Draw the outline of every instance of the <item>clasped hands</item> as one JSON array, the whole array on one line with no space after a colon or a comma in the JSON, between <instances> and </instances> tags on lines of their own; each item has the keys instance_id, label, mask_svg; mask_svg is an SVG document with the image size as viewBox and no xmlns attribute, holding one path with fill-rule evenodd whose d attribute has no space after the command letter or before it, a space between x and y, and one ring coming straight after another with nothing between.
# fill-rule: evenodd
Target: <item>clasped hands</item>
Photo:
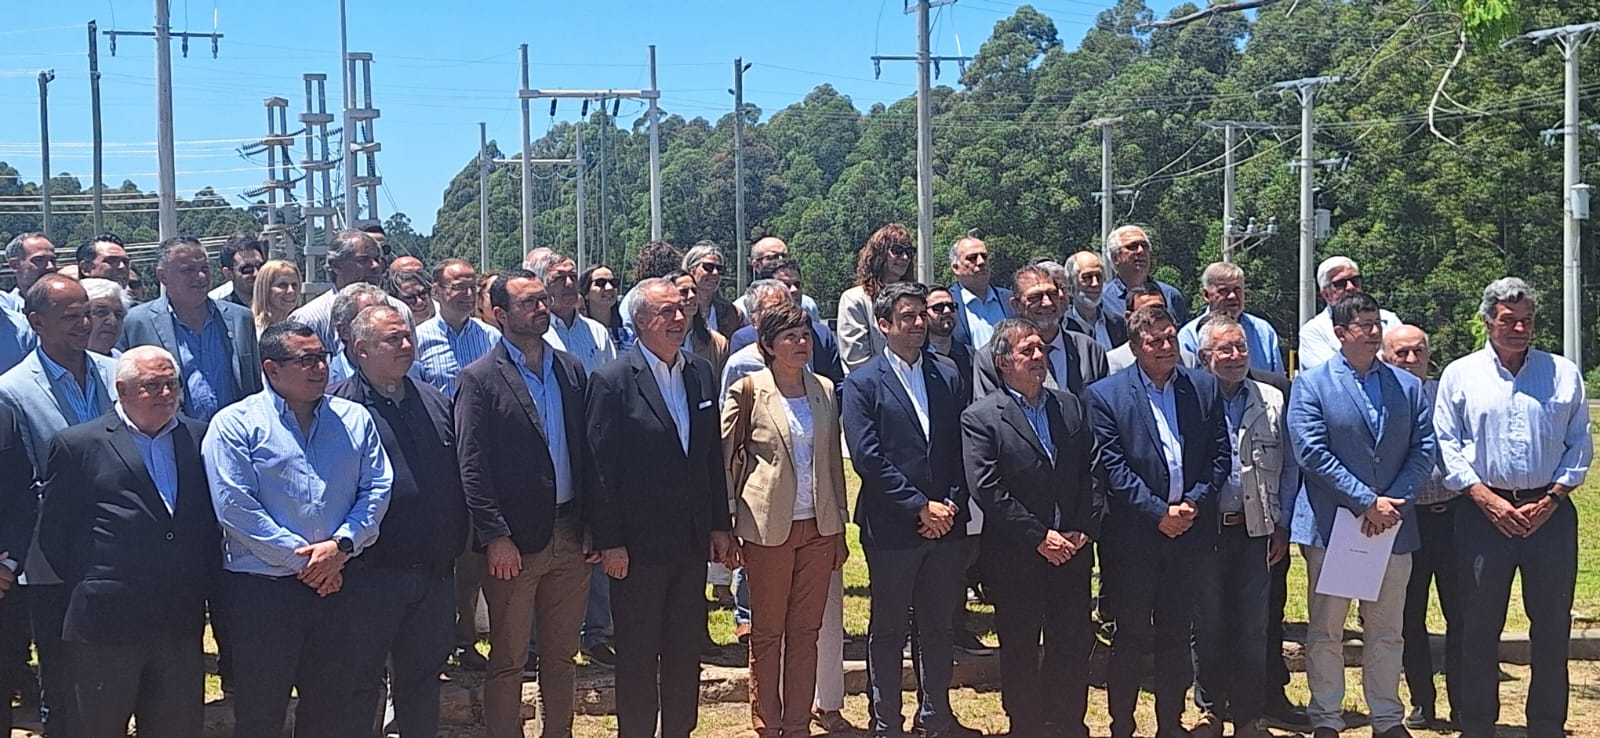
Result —
<instances>
[{"instance_id":1,"label":"clasped hands","mask_svg":"<svg viewBox=\"0 0 1600 738\"><path fill-rule=\"evenodd\" d=\"M1400 523L1403 515L1403 508L1406 503L1404 499L1381 496L1362 513L1362 531L1365 536L1372 537L1380 534Z\"/></svg>"},{"instance_id":2,"label":"clasped hands","mask_svg":"<svg viewBox=\"0 0 1600 738\"><path fill-rule=\"evenodd\" d=\"M297 576L297 579L315 591L319 597L325 597L337 592L342 586L342 568L350 557L339 550L336 542L331 539L298 548L293 552L297 555L307 557L308 561Z\"/></svg>"},{"instance_id":3,"label":"clasped hands","mask_svg":"<svg viewBox=\"0 0 1600 738\"><path fill-rule=\"evenodd\" d=\"M1086 534L1076 531L1061 532L1054 530L1048 530L1044 538L1036 548L1037 552L1051 564L1057 566L1064 564L1077 554L1088 546L1089 540Z\"/></svg>"},{"instance_id":4,"label":"clasped hands","mask_svg":"<svg viewBox=\"0 0 1600 738\"><path fill-rule=\"evenodd\" d=\"M1187 532L1192 526L1199 510L1193 502L1186 499L1177 504L1169 505L1167 513L1158 523L1158 530L1170 538L1175 538Z\"/></svg>"},{"instance_id":5,"label":"clasped hands","mask_svg":"<svg viewBox=\"0 0 1600 738\"><path fill-rule=\"evenodd\" d=\"M959 509L956 505L944 502L929 500L919 512L917 530L918 534L927 539L937 539L949 533L953 526Z\"/></svg>"},{"instance_id":6,"label":"clasped hands","mask_svg":"<svg viewBox=\"0 0 1600 738\"><path fill-rule=\"evenodd\" d=\"M1469 488L1469 495L1500 533L1508 538L1525 538L1532 535L1553 515L1559 504L1556 500L1548 496L1542 496L1531 502L1515 505L1481 483ZM1552 491L1562 495L1567 488L1559 485L1552 485Z\"/></svg>"}]
</instances>

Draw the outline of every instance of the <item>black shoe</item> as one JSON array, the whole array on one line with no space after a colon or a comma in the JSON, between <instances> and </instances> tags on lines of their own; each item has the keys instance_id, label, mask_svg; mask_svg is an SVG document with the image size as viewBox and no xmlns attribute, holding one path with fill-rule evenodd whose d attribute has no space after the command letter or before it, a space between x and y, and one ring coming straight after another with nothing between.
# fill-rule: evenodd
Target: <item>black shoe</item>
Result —
<instances>
[{"instance_id":1,"label":"black shoe","mask_svg":"<svg viewBox=\"0 0 1600 738\"><path fill-rule=\"evenodd\" d=\"M1303 732L1311 729L1309 717L1304 709L1296 706L1282 698L1274 699L1270 697L1262 712L1262 719L1270 725L1283 729Z\"/></svg>"},{"instance_id":2,"label":"black shoe","mask_svg":"<svg viewBox=\"0 0 1600 738\"><path fill-rule=\"evenodd\" d=\"M1405 727L1413 729L1426 729L1432 726L1435 721L1433 710L1419 705L1413 707L1403 723Z\"/></svg>"},{"instance_id":3,"label":"black shoe","mask_svg":"<svg viewBox=\"0 0 1600 738\"><path fill-rule=\"evenodd\" d=\"M993 655L994 649L985 645L976 635L970 632L964 631L954 635L954 647L970 655L979 656Z\"/></svg>"},{"instance_id":4,"label":"black shoe","mask_svg":"<svg viewBox=\"0 0 1600 738\"><path fill-rule=\"evenodd\" d=\"M616 654L608 643L602 642L591 647L583 648L582 652L591 664L610 669L616 667Z\"/></svg>"},{"instance_id":5,"label":"black shoe","mask_svg":"<svg viewBox=\"0 0 1600 738\"><path fill-rule=\"evenodd\" d=\"M523 668L523 674L524 678L532 679L537 677L539 672L539 656L537 652L529 651L527 659Z\"/></svg>"},{"instance_id":6,"label":"black shoe","mask_svg":"<svg viewBox=\"0 0 1600 738\"><path fill-rule=\"evenodd\" d=\"M485 671L487 667L487 660L474 646L465 646L457 649L454 655L458 666L464 670L473 671Z\"/></svg>"}]
</instances>

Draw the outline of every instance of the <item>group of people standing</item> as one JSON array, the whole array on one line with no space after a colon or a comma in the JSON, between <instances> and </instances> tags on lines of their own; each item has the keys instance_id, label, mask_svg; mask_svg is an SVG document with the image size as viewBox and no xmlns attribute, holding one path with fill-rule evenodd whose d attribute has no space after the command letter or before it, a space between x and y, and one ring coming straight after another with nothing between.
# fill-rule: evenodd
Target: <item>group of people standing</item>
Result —
<instances>
[{"instance_id":1,"label":"group of people standing","mask_svg":"<svg viewBox=\"0 0 1600 738\"><path fill-rule=\"evenodd\" d=\"M1014 736L1087 736L1088 661L1098 631L1112 643L1106 696L1114 738L1131 738L1140 683L1153 685L1159 738L1267 737L1269 723L1335 737L1343 727L1343 633L1351 600L1318 592L1336 517L1353 516L1369 537L1399 526L1376 600L1361 602L1366 700L1378 738L1441 725L1427 640L1428 585L1436 581L1447 623L1446 704L1464 737L1488 738L1498 715L1496 650L1514 574L1522 572L1534 651L1526 720L1531 738L1562 736L1577 532L1570 492L1584 480L1592 451L1583 383L1574 365L1530 346L1538 296L1516 277L1491 282L1481 298L1487 345L1451 363L1434 383L1426 334L1379 307L1350 259L1330 257L1316 275L1327 308L1300 330L1294 381L1271 322L1247 312L1243 270L1218 262L1202 273L1203 311L1191 318L1184 292L1149 277L1155 249L1143 229L1119 227L1106 242L1114 273L1091 251L1033 262L993 285L987 245L969 237L950 246L951 286L912 283L915 239L897 223L877 230L859 252L856 285L838 298L837 332L821 320L786 244L770 236L751 246L752 284L736 301L722 296L723 256L715 243L646 245L625 293L614 270L536 248L517 269L481 276L468 261L388 258L380 232L339 231L326 254L332 290L301 306L299 273L245 233L223 245L216 291L206 248L190 237L162 242L155 270L163 295L129 307L127 251L106 236L79 249L77 278L58 273L49 239L23 233L6 248L19 285L0 305L0 464L0 513L0 696L22 691L29 633L38 650L40 706L47 736L111 737L202 733L204 624L210 621L238 737L281 735L292 690L297 736L436 735L440 672L449 661L484 670L483 721L490 738L522 736L522 678L537 671L541 736L571 735L576 658L615 668L619 736L687 738L696 727L708 573L736 601L736 633L749 644L751 733L759 738L843 731L842 620L847 521L856 523L869 575L868 674L871 736L968 736L948 701L954 650L990 651L965 623L969 586L994 605L1005 710ZM1291 542L1307 561L1309 707L1289 704L1280 644ZM900 682L906 650L917 674L917 710L906 727ZM488 658L476 650L479 597L488 613ZM853 511L846 498L845 463L861 481ZM1398 694L1403 671L1413 700L1408 716ZM1182 721L1191 686L1199 720Z\"/></svg>"}]
</instances>

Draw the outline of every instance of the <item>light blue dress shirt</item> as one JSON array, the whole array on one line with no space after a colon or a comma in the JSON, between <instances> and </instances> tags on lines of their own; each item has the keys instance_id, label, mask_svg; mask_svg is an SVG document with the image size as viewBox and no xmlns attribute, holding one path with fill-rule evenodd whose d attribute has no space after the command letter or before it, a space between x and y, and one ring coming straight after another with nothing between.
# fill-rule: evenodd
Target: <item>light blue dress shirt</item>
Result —
<instances>
[{"instance_id":1,"label":"light blue dress shirt","mask_svg":"<svg viewBox=\"0 0 1600 738\"><path fill-rule=\"evenodd\" d=\"M293 553L298 548L339 537L351 538L358 553L377 541L380 523L390 503L392 469L372 418L363 406L328 395L319 401L309 434L304 432L285 400L270 387L220 411L212 421L201 447L210 482L213 506L223 531L224 567L227 571L287 577L302 571L309 558Z\"/></svg>"},{"instance_id":2,"label":"light blue dress shirt","mask_svg":"<svg viewBox=\"0 0 1600 738\"><path fill-rule=\"evenodd\" d=\"M170 315L177 344L179 365L182 369L184 388L184 408L187 416L208 421L223 407L237 401L237 391L234 379L232 346L219 311L213 303L208 303L207 315L200 332L194 331L173 312Z\"/></svg>"},{"instance_id":3,"label":"light blue dress shirt","mask_svg":"<svg viewBox=\"0 0 1600 738\"><path fill-rule=\"evenodd\" d=\"M991 285L984 298L980 298L970 290L962 289L960 294L967 317L968 332L971 337L971 347L983 347L989 343L996 325L1007 318L1004 305L997 290Z\"/></svg>"},{"instance_id":4,"label":"light blue dress shirt","mask_svg":"<svg viewBox=\"0 0 1600 738\"><path fill-rule=\"evenodd\" d=\"M331 387L356 375L356 368L344 349L342 344L338 349L330 354L328 361L328 372L327 385Z\"/></svg>"},{"instance_id":5,"label":"light blue dress shirt","mask_svg":"<svg viewBox=\"0 0 1600 738\"><path fill-rule=\"evenodd\" d=\"M459 331L455 331L438 315L416 326L416 361L413 367L412 376L434 386L450 398L455 396L457 379L461 370L485 355L501 338L500 330L470 316Z\"/></svg>"},{"instance_id":6,"label":"light blue dress shirt","mask_svg":"<svg viewBox=\"0 0 1600 738\"><path fill-rule=\"evenodd\" d=\"M565 410L559 380L555 374L553 350L547 342L543 352L541 369L537 374L526 366L526 355L508 341L501 340L522 378L539 414L548 449L555 471L557 504L562 504L574 499L571 459L564 418Z\"/></svg>"},{"instance_id":7,"label":"light blue dress shirt","mask_svg":"<svg viewBox=\"0 0 1600 738\"><path fill-rule=\"evenodd\" d=\"M1092 336L1097 343L1107 350L1114 348L1109 334L1105 317L1106 313L1103 308L1097 312L1095 321L1090 321L1081 314L1076 305L1071 305L1068 315L1079 322L1090 326L1093 332Z\"/></svg>"},{"instance_id":8,"label":"light blue dress shirt","mask_svg":"<svg viewBox=\"0 0 1600 738\"><path fill-rule=\"evenodd\" d=\"M1241 313L1238 320L1244 332L1249 352L1251 367L1259 370L1287 374L1283 363L1279 338L1276 329L1266 320L1249 313ZM1180 348L1191 353L1199 353L1199 329L1210 315L1208 311L1183 326L1178 335Z\"/></svg>"},{"instance_id":9,"label":"light blue dress shirt","mask_svg":"<svg viewBox=\"0 0 1600 738\"><path fill-rule=\"evenodd\" d=\"M1038 405L1030 405L1024 397L1006 384L1005 389L1014 400L1035 433L1037 438L1045 450L1051 462L1055 460L1056 452L1050 428L1046 402L1048 397L1041 391Z\"/></svg>"},{"instance_id":10,"label":"light blue dress shirt","mask_svg":"<svg viewBox=\"0 0 1600 738\"><path fill-rule=\"evenodd\" d=\"M573 322L569 325L563 322L560 317L552 313L545 339L548 344L577 358L583 367L586 375L590 374L601 365L616 358L616 351L604 326L575 312ZM686 333L686 342L690 341L690 334Z\"/></svg>"},{"instance_id":11,"label":"light blue dress shirt","mask_svg":"<svg viewBox=\"0 0 1600 738\"><path fill-rule=\"evenodd\" d=\"M1219 495L1219 511L1224 512L1243 512L1242 470L1238 443L1233 443L1232 448L1231 471ZM1243 418L1248 392L1242 383L1237 392L1231 397L1224 394L1224 410L1228 425L1230 439L1236 439Z\"/></svg>"},{"instance_id":12,"label":"light blue dress shirt","mask_svg":"<svg viewBox=\"0 0 1600 738\"><path fill-rule=\"evenodd\" d=\"M1364 375L1357 371L1341 353L1338 357L1350 371L1366 399L1366 405L1364 409L1369 426L1375 438L1381 436L1386 413L1386 409L1383 399L1379 372L1380 362L1375 359Z\"/></svg>"},{"instance_id":13,"label":"light blue dress shirt","mask_svg":"<svg viewBox=\"0 0 1600 738\"><path fill-rule=\"evenodd\" d=\"M153 437L145 434L129 419L119 402L115 408L128 429L143 462L169 514L174 512L178 493L177 467L174 444L171 434L178 424L176 417L168 421Z\"/></svg>"},{"instance_id":14,"label":"light blue dress shirt","mask_svg":"<svg viewBox=\"0 0 1600 738\"><path fill-rule=\"evenodd\" d=\"M1440 378L1433 415L1447 487L1460 490L1476 483L1502 489L1535 489L1554 483L1574 488L1584 482L1593 454L1584 384L1575 366L1566 358L1530 349L1518 374L1510 375L1490 346L1451 362Z\"/></svg>"},{"instance_id":15,"label":"light blue dress shirt","mask_svg":"<svg viewBox=\"0 0 1600 738\"><path fill-rule=\"evenodd\" d=\"M1170 504L1176 504L1183 499L1184 487L1182 439L1176 404L1175 386L1176 372L1169 377L1164 387L1158 388L1147 374L1140 368L1139 377L1144 386L1157 429L1169 475L1167 498Z\"/></svg>"},{"instance_id":16,"label":"light blue dress shirt","mask_svg":"<svg viewBox=\"0 0 1600 738\"><path fill-rule=\"evenodd\" d=\"M67 406L61 409L71 425L86 422L101 416L110 405L104 398L110 398L109 388L102 388L98 369L86 358L85 385L80 385L67 369L55 362L41 349L36 350L52 386L59 396L67 401Z\"/></svg>"}]
</instances>

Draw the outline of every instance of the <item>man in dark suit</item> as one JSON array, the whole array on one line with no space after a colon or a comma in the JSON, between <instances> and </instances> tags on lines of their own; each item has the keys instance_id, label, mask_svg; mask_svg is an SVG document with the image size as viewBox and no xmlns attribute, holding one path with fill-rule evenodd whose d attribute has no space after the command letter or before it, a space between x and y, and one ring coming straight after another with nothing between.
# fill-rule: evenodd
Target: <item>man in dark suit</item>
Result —
<instances>
[{"instance_id":1,"label":"man in dark suit","mask_svg":"<svg viewBox=\"0 0 1600 738\"><path fill-rule=\"evenodd\" d=\"M537 622L542 649L539 671L545 737L556 738L571 733L576 655L587 601L589 577L584 547L589 501L583 413L585 374L579 359L548 344L544 338L550 322L548 291L530 270L510 270L491 287L490 300L504 337L482 358L467 367L459 376L456 412L458 452L477 547L487 552L488 574L482 585L490 617L490 648L484 698L484 719L490 738L522 735L521 682L528 651L529 621Z\"/></svg>"},{"instance_id":2,"label":"man in dark suit","mask_svg":"<svg viewBox=\"0 0 1600 738\"><path fill-rule=\"evenodd\" d=\"M1104 350L1087 334L1063 329L1063 319L1067 304L1067 297L1043 267L1031 265L1019 269L1014 276L1015 291L1010 293L1010 304L1017 317L1030 321L1039 333L1046 356L1046 386L1052 389L1064 389L1082 398L1085 387L1108 374ZM974 396L981 398L998 389L1002 383L998 376L991 353L980 346L974 349Z\"/></svg>"},{"instance_id":3,"label":"man in dark suit","mask_svg":"<svg viewBox=\"0 0 1600 738\"><path fill-rule=\"evenodd\" d=\"M262 378L253 317L249 310L236 304L207 297L211 270L204 247L194 237L180 236L162 241L155 274L165 290L161 297L130 309L125 322L120 348L154 344L163 348L178 360L182 406L185 415L208 422L216 411L262 389Z\"/></svg>"},{"instance_id":4,"label":"man in dark suit","mask_svg":"<svg viewBox=\"0 0 1600 738\"><path fill-rule=\"evenodd\" d=\"M1002 702L1011 722L1010 735L1086 737L1087 664L1094 631L1090 611L1091 538L1098 536L1104 503L1094 481L1095 440L1081 401L1072 393L1046 387L1045 346L1032 322L1008 319L997 326L993 340L985 350L1000 370L1002 389L976 401L962 416L964 462L969 488L987 518L980 563L995 610L996 629L1001 642Z\"/></svg>"},{"instance_id":5,"label":"man in dark suit","mask_svg":"<svg viewBox=\"0 0 1600 738\"><path fill-rule=\"evenodd\" d=\"M918 736L940 736L956 732L948 698L952 659L952 613L960 602L964 579L963 550L968 496L960 465L961 382L952 368L934 360L923 349L926 338L926 288L919 284L902 282L884 286L874 301L874 316L889 345L850 375L843 393L843 424L853 466L862 481L855 512L869 571L871 602L867 660L873 736L893 736L901 733L901 650L907 635L907 608L912 609L920 702L914 725Z\"/></svg>"},{"instance_id":6,"label":"man in dark suit","mask_svg":"<svg viewBox=\"0 0 1600 738\"><path fill-rule=\"evenodd\" d=\"M1104 265L1100 255L1090 251L1080 251L1068 257L1064 266L1067 284L1062 287L1071 297L1072 305L1063 321L1067 329L1087 334L1108 351L1127 342L1127 323L1123 314L1103 308L1102 294L1106 283Z\"/></svg>"},{"instance_id":7,"label":"man in dark suit","mask_svg":"<svg viewBox=\"0 0 1600 738\"><path fill-rule=\"evenodd\" d=\"M203 731L204 659L202 640L206 597L220 570L219 534L200 451L206 423L177 415L183 383L174 358L160 347L138 347L121 355L116 376L117 411L58 433L52 441L44 476L39 528L40 545L71 592L62 632L70 660L80 733L87 738L122 738L130 717L136 717L140 732L155 735L198 735Z\"/></svg>"},{"instance_id":8,"label":"man in dark suit","mask_svg":"<svg viewBox=\"0 0 1600 738\"><path fill-rule=\"evenodd\" d=\"M1157 737L1188 736L1181 724L1185 694L1191 681L1190 643L1194 597L1193 590L1196 558L1213 554L1218 528L1217 495L1231 472L1231 446L1222 398L1214 377L1178 366L1177 325L1165 308L1148 305L1134 312L1128 323L1136 364L1088 388L1091 416L1107 478L1108 515L1100 548L1103 581L1114 601L1117 626L1107 683L1113 738L1129 738L1135 732L1134 713L1144 656L1154 646Z\"/></svg>"},{"instance_id":9,"label":"man in dark suit","mask_svg":"<svg viewBox=\"0 0 1600 738\"><path fill-rule=\"evenodd\" d=\"M617 651L616 684L619 738L687 738L697 725L699 650L707 638L704 598L705 562L737 564L722 456L716 382L709 363L681 349L688 322L677 289L664 279L641 281L633 311L639 337L637 349L597 369L589 379L585 414L593 477L592 544L612 580L612 601Z\"/></svg>"},{"instance_id":10,"label":"man in dark suit","mask_svg":"<svg viewBox=\"0 0 1600 738\"><path fill-rule=\"evenodd\" d=\"M957 309L949 288L941 286L929 286L926 306L928 311L927 323L928 349L934 356L955 369L962 384L962 406L969 405L972 399L973 351L965 344L954 340L953 333L956 322Z\"/></svg>"},{"instance_id":11,"label":"man in dark suit","mask_svg":"<svg viewBox=\"0 0 1600 738\"><path fill-rule=\"evenodd\" d=\"M17 586L17 578L30 545L37 512L37 500L32 463L23 442L16 414L9 405L0 403L0 468L9 472L0 476L0 702L0 735L9 735L12 725L11 706L7 698L29 682L27 669L29 632L26 603L21 596L24 590Z\"/></svg>"},{"instance_id":12,"label":"man in dark suit","mask_svg":"<svg viewBox=\"0 0 1600 738\"><path fill-rule=\"evenodd\" d=\"M966 237L956 241L949 250L949 262L956 281L950 288L957 310L957 320L953 335L956 340L967 345L976 354L987 343L995 325L1004 319L1016 317L1010 300L1011 292L1005 288L991 285L991 264L986 244L978 238Z\"/></svg>"}]
</instances>

